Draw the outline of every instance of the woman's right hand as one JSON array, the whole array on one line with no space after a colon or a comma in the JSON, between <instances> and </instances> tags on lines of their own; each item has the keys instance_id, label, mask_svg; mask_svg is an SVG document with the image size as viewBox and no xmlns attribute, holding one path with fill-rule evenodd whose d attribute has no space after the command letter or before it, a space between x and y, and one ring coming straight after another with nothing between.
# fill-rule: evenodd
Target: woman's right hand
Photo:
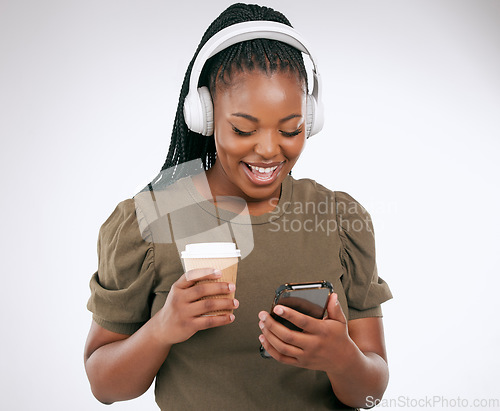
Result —
<instances>
[{"instance_id":1,"label":"woman's right hand","mask_svg":"<svg viewBox=\"0 0 500 411\"><path fill-rule=\"evenodd\" d=\"M159 318L160 330L159 338L167 345L183 342L200 330L221 326L234 322L234 314L227 314L203 316L210 311L236 309L240 303L235 299L231 298L230 294L235 291L235 284L224 282L199 282L206 280L218 280L222 275L220 270L208 269L196 269L188 271L184 274L172 285L164 305L158 314ZM206 296L228 294L228 298L200 299Z\"/></svg>"},{"instance_id":2,"label":"woman's right hand","mask_svg":"<svg viewBox=\"0 0 500 411\"><path fill-rule=\"evenodd\" d=\"M188 339L199 330L215 327L231 323L234 319L234 315L203 316L203 314L216 310L228 310L237 308L239 303L230 296L235 286L226 282L211 282L197 283L202 280L215 280L221 277L220 272L216 273L213 269L198 269L189 271L181 276L172 286L164 305L151 319L132 335L120 334L109 331L93 321L85 349L85 365L93 393L101 402L106 403L138 397L148 389L168 355L171 345ZM200 300L204 296L227 294L229 298L223 298Z\"/></svg>"}]
</instances>

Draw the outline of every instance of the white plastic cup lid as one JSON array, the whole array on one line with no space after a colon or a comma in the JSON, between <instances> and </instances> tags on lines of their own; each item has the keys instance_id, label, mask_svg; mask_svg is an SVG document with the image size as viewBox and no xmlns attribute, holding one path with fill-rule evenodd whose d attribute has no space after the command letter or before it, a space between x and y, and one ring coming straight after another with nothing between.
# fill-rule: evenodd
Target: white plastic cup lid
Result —
<instances>
[{"instance_id":1,"label":"white plastic cup lid","mask_svg":"<svg viewBox=\"0 0 500 411\"><path fill-rule=\"evenodd\" d=\"M240 250L236 249L236 245L231 242L212 242L210 243L199 243L187 244L185 250L181 252L181 256L183 259L190 258L225 258L240 257L241 255Z\"/></svg>"}]
</instances>

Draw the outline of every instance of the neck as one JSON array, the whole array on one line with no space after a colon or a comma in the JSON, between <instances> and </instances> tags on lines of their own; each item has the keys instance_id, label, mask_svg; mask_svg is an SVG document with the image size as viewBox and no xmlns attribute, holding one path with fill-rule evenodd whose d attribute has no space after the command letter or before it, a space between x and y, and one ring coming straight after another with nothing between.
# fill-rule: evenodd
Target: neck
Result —
<instances>
[{"instance_id":1,"label":"neck","mask_svg":"<svg viewBox=\"0 0 500 411\"><path fill-rule=\"evenodd\" d=\"M250 198L240 191L232 190L227 183L222 185L216 176L217 171L215 166L205 172L206 180L203 173L193 176L193 183L200 194L209 201L213 203L216 207L238 213L242 212L242 200L244 201L249 215L258 216L272 211L278 203L281 195L281 186L274 195L269 198L263 199L258 199ZM230 198L237 198L234 201ZM208 180L208 186L206 183Z\"/></svg>"}]
</instances>

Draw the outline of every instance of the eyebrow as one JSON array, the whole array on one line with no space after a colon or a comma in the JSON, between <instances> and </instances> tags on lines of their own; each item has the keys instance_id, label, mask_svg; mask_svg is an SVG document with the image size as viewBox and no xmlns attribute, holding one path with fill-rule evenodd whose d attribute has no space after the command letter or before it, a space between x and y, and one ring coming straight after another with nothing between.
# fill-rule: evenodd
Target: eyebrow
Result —
<instances>
[{"instance_id":1,"label":"eyebrow","mask_svg":"<svg viewBox=\"0 0 500 411\"><path fill-rule=\"evenodd\" d=\"M233 113L231 114L232 116L241 117L249 120L255 123L258 123L259 121L257 118L248 114L237 112L239 113ZM279 120L279 124L287 121L291 119L299 117L300 118L303 116L299 114L292 114L288 116L287 116L282 119Z\"/></svg>"}]
</instances>

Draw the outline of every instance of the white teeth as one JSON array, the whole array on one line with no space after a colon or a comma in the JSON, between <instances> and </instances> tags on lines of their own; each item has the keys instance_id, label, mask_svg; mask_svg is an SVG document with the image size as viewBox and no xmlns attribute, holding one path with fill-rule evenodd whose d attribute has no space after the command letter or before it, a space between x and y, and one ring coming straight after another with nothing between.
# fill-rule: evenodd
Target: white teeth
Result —
<instances>
[{"instance_id":1,"label":"white teeth","mask_svg":"<svg viewBox=\"0 0 500 411\"><path fill-rule=\"evenodd\" d=\"M266 168L260 167L258 167L250 165L251 169L255 172L257 172L263 174L267 174L274 171L278 166L270 167Z\"/></svg>"}]
</instances>

